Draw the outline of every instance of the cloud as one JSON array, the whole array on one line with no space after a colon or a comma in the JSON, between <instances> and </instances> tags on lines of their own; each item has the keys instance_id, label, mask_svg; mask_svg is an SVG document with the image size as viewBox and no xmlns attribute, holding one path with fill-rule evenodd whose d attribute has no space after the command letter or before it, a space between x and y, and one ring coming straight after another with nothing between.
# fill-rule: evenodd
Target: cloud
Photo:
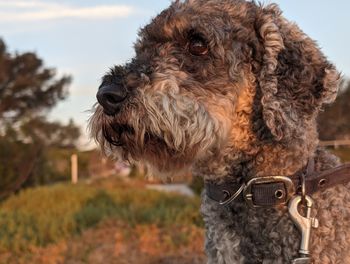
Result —
<instances>
[{"instance_id":1,"label":"cloud","mask_svg":"<svg viewBox=\"0 0 350 264\"><path fill-rule=\"evenodd\" d=\"M45 3L42 1L16 1L0 0L0 22L36 21L50 20L54 20L66 18L85 19L106 19L126 17L132 15L136 10L131 6L125 5L101 5L86 7L82 7L67 5L57 3Z\"/></svg>"},{"instance_id":2,"label":"cloud","mask_svg":"<svg viewBox=\"0 0 350 264\"><path fill-rule=\"evenodd\" d=\"M39 1L15 1L17 0L12 1L4 0L0 0L0 7L11 8L48 8L58 4L52 3L46 3Z\"/></svg>"}]
</instances>

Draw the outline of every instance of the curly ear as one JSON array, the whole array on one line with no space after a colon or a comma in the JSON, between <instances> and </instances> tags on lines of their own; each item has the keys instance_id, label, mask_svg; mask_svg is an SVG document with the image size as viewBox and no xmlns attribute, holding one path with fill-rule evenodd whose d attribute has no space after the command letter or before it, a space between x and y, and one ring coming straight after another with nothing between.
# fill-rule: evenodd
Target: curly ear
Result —
<instances>
[{"instance_id":1,"label":"curly ear","mask_svg":"<svg viewBox=\"0 0 350 264\"><path fill-rule=\"evenodd\" d=\"M282 142L288 142L294 138L303 137L303 131L309 123L313 121L323 104L327 104L333 102L337 93L340 76L333 65L328 62L313 40L306 36L296 25L289 22L281 16L281 12L276 5L271 5L260 9L260 14L256 20L256 27L258 30L258 36L263 46L263 51L262 66L257 77L261 95L262 117L274 140Z\"/></svg>"}]
</instances>

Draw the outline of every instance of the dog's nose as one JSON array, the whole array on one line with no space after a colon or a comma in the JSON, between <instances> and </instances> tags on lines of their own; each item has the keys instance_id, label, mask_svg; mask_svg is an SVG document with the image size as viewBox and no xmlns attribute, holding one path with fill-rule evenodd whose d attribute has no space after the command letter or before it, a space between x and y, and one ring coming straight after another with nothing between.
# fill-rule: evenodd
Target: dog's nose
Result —
<instances>
[{"instance_id":1,"label":"dog's nose","mask_svg":"<svg viewBox=\"0 0 350 264\"><path fill-rule=\"evenodd\" d=\"M105 113L109 115L113 115L117 113L119 111L122 104L125 100L127 96L127 94L125 88L121 85L122 86L114 85L104 85L99 88L99 89L96 96L99 103L103 108Z\"/></svg>"}]
</instances>

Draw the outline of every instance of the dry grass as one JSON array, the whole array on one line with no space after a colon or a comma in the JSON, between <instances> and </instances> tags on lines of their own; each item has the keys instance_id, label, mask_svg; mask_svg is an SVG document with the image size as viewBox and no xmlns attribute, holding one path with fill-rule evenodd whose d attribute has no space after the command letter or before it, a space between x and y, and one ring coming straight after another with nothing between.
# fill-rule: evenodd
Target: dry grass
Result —
<instances>
[{"instance_id":1,"label":"dry grass","mask_svg":"<svg viewBox=\"0 0 350 264\"><path fill-rule=\"evenodd\" d=\"M132 227L114 220L107 220L100 223L94 228L87 229L79 236L64 240L59 243L45 247L33 247L30 251L23 254L3 254L0 258L0 263L16 263L20 264L31 263L43 264L70 263L87 263L96 264L101 263L131 264L135 263L150 264L197 264L205 262L205 257L203 251L203 230L195 226L188 227L175 225L170 228L160 227L153 225L139 225Z\"/></svg>"}]
</instances>

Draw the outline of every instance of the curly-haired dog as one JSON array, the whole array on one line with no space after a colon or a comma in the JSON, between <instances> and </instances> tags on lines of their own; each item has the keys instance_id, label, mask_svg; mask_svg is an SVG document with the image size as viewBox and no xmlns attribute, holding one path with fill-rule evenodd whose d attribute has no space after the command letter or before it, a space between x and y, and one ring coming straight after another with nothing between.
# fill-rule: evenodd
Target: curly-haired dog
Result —
<instances>
[{"instance_id":1,"label":"curly-haired dog","mask_svg":"<svg viewBox=\"0 0 350 264\"><path fill-rule=\"evenodd\" d=\"M99 102L90 121L91 132L106 153L126 159L145 163L165 177L175 175L191 167L194 174L202 176L207 183L219 185L226 182L247 181L252 178L273 175L291 176L304 169L309 159L314 158L316 171L322 171L338 165L338 159L318 147L318 137L315 119L322 106L335 100L340 76L333 65L329 63L316 44L295 25L284 18L276 5L264 6L241 0L189 0L175 2L140 31L139 39L135 45L136 57L123 66L117 66L104 76L97 97ZM239 198L224 206L213 200L204 191L202 209L207 230L206 247L209 263L289 263L298 256L301 236L290 217L286 205L269 208L252 208ZM319 228L312 231L310 249L315 263L350 263L350 197L349 186L341 184L315 193L312 215L316 215L319 221Z\"/></svg>"}]
</instances>

